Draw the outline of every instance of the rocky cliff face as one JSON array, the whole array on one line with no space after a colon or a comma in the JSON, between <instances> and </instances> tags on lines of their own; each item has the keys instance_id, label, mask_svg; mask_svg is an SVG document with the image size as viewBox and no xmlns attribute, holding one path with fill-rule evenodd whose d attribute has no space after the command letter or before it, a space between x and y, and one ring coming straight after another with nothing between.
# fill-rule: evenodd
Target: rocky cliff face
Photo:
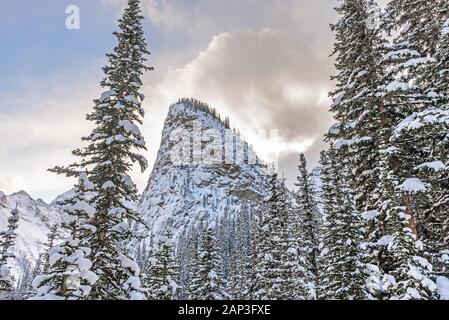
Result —
<instances>
[{"instance_id":1,"label":"rocky cliff face","mask_svg":"<svg viewBox=\"0 0 449 320\"><path fill-rule=\"evenodd\" d=\"M147 187L143 193L138 208L148 229L141 227L140 231L149 236L146 245L156 244L167 228L171 230L175 240L189 227L202 220L213 225L226 215L232 217L239 214L243 205L247 206L252 212L256 212L267 196L268 170L248 145L235 130L231 130L227 119L222 120L215 110L200 102L192 100L182 100L170 107L162 134L161 145ZM17 275L23 274L26 262L34 264L46 241L51 225L62 223L62 214L58 203L71 195L75 191L71 190L57 197L49 206L41 200L34 200L26 192L22 191L8 196L0 192L0 230L6 229L8 216L17 203L20 216L16 251L20 259L13 268L13 274ZM312 182L317 193L321 186L320 178L321 168L316 168L311 175ZM294 203L293 194L289 194L290 201Z\"/></svg>"},{"instance_id":2,"label":"rocky cliff face","mask_svg":"<svg viewBox=\"0 0 449 320\"><path fill-rule=\"evenodd\" d=\"M57 208L51 207L41 200L35 200L23 190L19 192L11 195L6 195L0 191L0 230L7 229L7 221L13 209L17 207L19 214L19 226L17 231L18 235L16 242L16 247L14 250L18 259L13 261L12 272L17 280L25 271L29 263L34 264L37 259L39 254L42 250L42 246L46 242L50 227L55 224L60 222L62 218L60 213Z\"/></svg>"},{"instance_id":3,"label":"rocky cliff face","mask_svg":"<svg viewBox=\"0 0 449 320\"><path fill-rule=\"evenodd\" d=\"M246 203L253 207L258 206L266 195L266 166L262 164L246 142L233 130L229 130L229 122L220 118L213 109L197 101L183 100L171 106L162 133L162 141L153 170L139 206L139 210L150 229L150 238L154 242L168 226L177 238L186 228L202 219L212 224L225 214L233 215L238 214L243 203Z\"/></svg>"}]
</instances>

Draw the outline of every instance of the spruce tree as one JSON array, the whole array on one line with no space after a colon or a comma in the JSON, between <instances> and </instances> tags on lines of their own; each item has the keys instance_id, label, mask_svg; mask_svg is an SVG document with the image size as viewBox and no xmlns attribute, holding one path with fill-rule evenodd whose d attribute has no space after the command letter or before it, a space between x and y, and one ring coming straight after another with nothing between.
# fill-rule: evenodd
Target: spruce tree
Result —
<instances>
[{"instance_id":1,"label":"spruce tree","mask_svg":"<svg viewBox=\"0 0 449 320\"><path fill-rule=\"evenodd\" d=\"M44 270L44 258L46 254L45 252L40 252L34 266L32 273L32 280L37 276L43 274L44 274L49 271L48 270Z\"/></svg>"},{"instance_id":2,"label":"spruce tree","mask_svg":"<svg viewBox=\"0 0 449 320\"><path fill-rule=\"evenodd\" d=\"M16 205L16 209L11 211L11 215L8 219L8 225L6 230L0 232L0 295L9 294L14 288L14 284L12 276L10 272L10 263L12 259L16 258L13 249L17 235L16 231L18 227L19 217L19 212Z\"/></svg>"},{"instance_id":3,"label":"spruce tree","mask_svg":"<svg viewBox=\"0 0 449 320\"><path fill-rule=\"evenodd\" d=\"M271 298L272 276L271 269L274 269L272 252L273 246L271 236L272 232L270 211L266 203L265 206L261 211L257 220L257 229L255 245L255 274L256 272L255 280L254 297L258 300L267 300ZM276 201L277 197L277 174L273 174L270 179L269 183L270 191L269 189L270 195L266 202Z\"/></svg>"},{"instance_id":4,"label":"spruce tree","mask_svg":"<svg viewBox=\"0 0 449 320\"><path fill-rule=\"evenodd\" d=\"M27 300L33 294L32 289L31 283L33 279L33 271L32 264L29 260L25 255L21 255L18 260L19 260L19 266L23 271L18 280L17 285L12 295L12 300Z\"/></svg>"},{"instance_id":5,"label":"spruce tree","mask_svg":"<svg viewBox=\"0 0 449 320\"><path fill-rule=\"evenodd\" d=\"M107 90L95 102L94 110L86 119L94 123L94 129L90 135L82 139L89 144L84 148L76 150L72 153L83 160L66 168L57 167L54 171L73 175L72 171L88 171L89 180L95 185L94 195L90 202L95 205L95 213L91 221L95 230L89 241L90 257L93 265L92 270L98 277L89 295L89 299L143 299L144 295L140 289L139 268L129 256L126 247L132 236L131 221L141 221L133 205L138 199L137 187L128 175L134 163L138 163L143 172L147 167L147 160L137 152L146 149L144 140L138 126L142 124L145 112L142 106L144 96L140 91L142 87L142 78L144 71L152 70L146 64L148 52L143 33L141 8L139 0L130 0L119 23L119 31L115 32L118 42L112 53L107 55L109 62L103 69L105 76L100 85Z\"/></svg>"},{"instance_id":6,"label":"spruce tree","mask_svg":"<svg viewBox=\"0 0 449 320\"><path fill-rule=\"evenodd\" d=\"M226 300L230 298L230 296L227 290L227 284L223 276L222 263L218 251L218 244L216 238L215 231L210 227L206 227L202 233L200 239L198 256L197 271L191 280L192 290L192 299L201 300Z\"/></svg>"},{"instance_id":7,"label":"spruce tree","mask_svg":"<svg viewBox=\"0 0 449 320\"><path fill-rule=\"evenodd\" d=\"M298 253L297 248L291 233L290 225L292 222L290 219L292 211L291 200L288 196L288 190L286 186L286 179L283 178L277 182L278 184L278 203L272 203L276 212L272 221L273 227L272 240L274 245L272 253L277 265L275 270L273 270L275 278L272 289L273 295L280 300L292 300L302 298L301 293L298 287L298 275L296 274L298 263Z\"/></svg>"},{"instance_id":8,"label":"spruce tree","mask_svg":"<svg viewBox=\"0 0 449 320\"><path fill-rule=\"evenodd\" d=\"M432 266L420 251L424 250L422 242L417 241L417 235L411 222L411 214L403 204L403 200L408 190L402 190L394 170L396 158L396 149L386 143L383 150L385 156L381 162L381 185L382 193L379 201L380 215L385 217L385 221L386 235L380 241L387 249L384 253L381 266L386 275L384 279L383 291L385 298L406 300L415 299L419 300L432 298L436 289L436 284L428 277L432 270Z\"/></svg>"},{"instance_id":9,"label":"spruce tree","mask_svg":"<svg viewBox=\"0 0 449 320\"><path fill-rule=\"evenodd\" d=\"M449 129L447 122L449 106L449 87L447 79L449 64L449 19L442 25L441 33L433 63L430 67L420 70L418 77L418 83L426 87L428 96L433 97L433 105L420 112L412 114L403 121L397 128L397 143L409 146L410 152L414 152L414 157L409 161L414 171L415 176L430 186L427 191L415 200L418 204L420 210L417 223L418 230L433 251L437 274L446 271L448 266L441 262L441 253L449 249L446 241L449 235L447 212L449 205L449 199L448 192L449 186L447 182L449 178L448 169L448 142L446 134ZM445 2L440 8L445 11L449 11L449 3ZM411 126L412 121L420 123L420 126Z\"/></svg>"},{"instance_id":10,"label":"spruce tree","mask_svg":"<svg viewBox=\"0 0 449 320\"><path fill-rule=\"evenodd\" d=\"M329 150L322 153L321 162L323 169L322 177L323 181L324 222L321 228L321 253L317 263L320 269L317 283L319 299L354 300L360 300L369 298L368 288L366 286L368 274L368 267L364 262L364 252L362 248L364 232L364 224L361 217L355 210L353 200L352 191L342 178L347 174L348 160L338 158L338 152L331 146Z\"/></svg>"},{"instance_id":11,"label":"spruce tree","mask_svg":"<svg viewBox=\"0 0 449 320\"><path fill-rule=\"evenodd\" d=\"M189 297L189 287L190 283L189 278L189 272L191 267L190 260L191 254L189 249L191 245L190 233L186 230L183 230L178 240L176 252L176 262L179 267L179 273L178 282L181 288L178 293L177 297L181 300L187 300Z\"/></svg>"},{"instance_id":12,"label":"spruce tree","mask_svg":"<svg viewBox=\"0 0 449 320\"><path fill-rule=\"evenodd\" d=\"M46 300L84 300L89 298L93 286L98 279L98 277L92 269L92 262L90 258L91 253L90 242L96 229L92 224L92 221L96 212L95 207L90 204L90 200L87 193L93 191L95 187L87 178L87 174L81 172L77 186L75 187L73 195L60 204L65 215L61 227L68 236L59 244L53 247L57 232L57 226L52 227L49 237L48 244L49 248L42 260L44 260L39 268L42 273L36 276L32 283L37 293L33 299Z\"/></svg>"},{"instance_id":13,"label":"spruce tree","mask_svg":"<svg viewBox=\"0 0 449 320\"><path fill-rule=\"evenodd\" d=\"M305 284L312 289L311 297L314 298L314 289L317 273L318 248L319 244L318 240L319 220L320 220L317 208L317 204L314 202L313 191L310 182L310 177L306 167L307 165L305 155L301 153L299 156L299 160L298 169L299 173L295 184L298 188L296 195L296 200L298 207L298 220L299 228L296 232L302 235L298 249L300 250L298 259L304 259L303 267L305 268L303 273Z\"/></svg>"},{"instance_id":14,"label":"spruce tree","mask_svg":"<svg viewBox=\"0 0 449 320\"><path fill-rule=\"evenodd\" d=\"M49 230L49 232L47 236L47 241L44 245L42 257L38 257L38 262L40 261L41 263L40 267L41 269L41 273L39 274L44 274L48 272L50 268L50 253L49 255L50 250L54 247L55 243L55 242L59 236L58 233L60 228L61 227L56 224L52 226L51 226Z\"/></svg>"},{"instance_id":15,"label":"spruce tree","mask_svg":"<svg viewBox=\"0 0 449 320\"><path fill-rule=\"evenodd\" d=\"M333 268L329 270L329 264L331 266L335 257L340 258L338 254L334 255L334 251L333 246L335 242L333 238L338 234L332 229L336 226L333 220L333 214L337 209L335 189L336 187L336 174L334 169L335 159L335 151L331 145L330 151L322 151L320 154L320 165L322 166L321 179L322 183L321 190L321 201L323 212L322 223L319 230L320 237L319 252L319 258L317 262L318 273L317 271L316 285L317 299L324 300L333 298L333 292L335 291L329 289L333 284Z\"/></svg>"},{"instance_id":16,"label":"spruce tree","mask_svg":"<svg viewBox=\"0 0 449 320\"><path fill-rule=\"evenodd\" d=\"M382 106L379 111L381 127L379 132L380 174L381 179L378 203L378 215L376 219L381 221L382 233L378 233L378 245L376 249L379 259L379 266L386 275L384 283L379 296L385 298L392 298L397 297L397 292L393 293L387 287L391 286L388 276L405 278L402 274L407 266L412 264L414 257L418 255L415 249L419 234L417 228L419 210L411 194L398 192L397 188L400 183L408 180L414 169L410 159L416 156L415 152L411 152L409 143L399 143L394 140L393 130L408 114L427 108L432 102L425 93L426 89L422 88L416 80L416 72L430 63L431 59L421 56L412 43L405 41L400 35L389 48L389 52L384 57L382 64L386 70L382 79L384 84L380 88L379 95L382 99ZM397 252L391 252L391 242L385 241L394 235L394 239L401 238L407 239L407 241L400 241L393 246ZM406 224L413 235L412 238L398 220L406 218ZM401 259L397 251L405 254ZM397 259L396 263L392 263L390 258ZM401 297L413 297L403 295ZM411 279L411 283L415 280Z\"/></svg>"},{"instance_id":17,"label":"spruce tree","mask_svg":"<svg viewBox=\"0 0 449 320\"><path fill-rule=\"evenodd\" d=\"M269 177L269 196L266 201L265 207L259 220L258 234L256 240L256 257L255 262L256 282L254 295L257 300L289 300L295 298L296 288L295 289L296 281L294 274L295 266L297 255L290 249L294 249L290 236L288 224L289 214L289 209L287 204L286 189L284 181L280 181L277 174L275 173Z\"/></svg>"},{"instance_id":18,"label":"spruce tree","mask_svg":"<svg viewBox=\"0 0 449 320\"><path fill-rule=\"evenodd\" d=\"M173 300L177 297L178 286L177 282L179 275L179 269L174 258L174 249L171 243L173 236L167 229L163 239L160 239L157 246L157 249L147 263L148 267L143 283L144 287L148 290L148 297L153 300Z\"/></svg>"},{"instance_id":19,"label":"spruce tree","mask_svg":"<svg viewBox=\"0 0 449 320\"><path fill-rule=\"evenodd\" d=\"M400 151L407 147L412 152L416 152L414 157L408 159L409 164L413 169L408 179L400 183L414 182L418 192L408 195L415 205L415 209L417 213L416 233L432 253L432 261L435 267L435 272L442 275L447 274L447 260L441 259L448 249L447 239L449 234L447 211L449 206L448 187L447 153L448 147L447 133L449 129L448 122L448 112L443 109L437 107L414 113L405 119L396 127L394 139L395 143L400 146Z\"/></svg>"},{"instance_id":20,"label":"spruce tree","mask_svg":"<svg viewBox=\"0 0 449 320\"><path fill-rule=\"evenodd\" d=\"M187 241L188 242L187 249L187 257L186 261L187 265L185 278L186 278L187 287L186 285L188 298L191 300L199 299L201 298L196 296L198 289L201 283L193 280L199 278L200 253L200 249L202 238L204 231L204 221L200 219L198 225L192 226L188 232Z\"/></svg>"},{"instance_id":21,"label":"spruce tree","mask_svg":"<svg viewBox=\"0 0 449 320\"><path fill-rule=\"evenodd\" d=\"M410 194L404 193L399 197L397 190L398 184L407 180L411 166L407 158L413 155L404 144L392 142L394 128L410 112L421 110L431 103L423 94L422 88L416 84L415 70L421 65L429 62L428 58L422 56L416 48L421 45L412 38L406 42L405 36L400 34L391 47L387 45L381 34L382 28L368 25L366 17L375 5L373 1L343 1L337 10L341 15L341 21L333 27L337 35L336 49L337 57L338 80L337 89L333 94L335 100L332 109L340 123L332 128L328 137L333 140L343 159L349 159L349 170L345 171L344 186L348 181L348 189L354 191L355 211L354 217L360 215L369 217L367 227L367 254L364 259L371 272L370 279L378 279L376 298L406 297L407 295L390 292L385 288L389 282L394 282L392 275L402 277L404 269L402 263L406 264L414 259L412 247L417 243L416 220L416 204L411 201ZM407 241L401 241L394 248L405 255L395 263L391 264L389 258L392 254L389 240L393 233L398 238L407 238ZM414 240L407 236L397 217L403 218L403 214L396 210L404 210L410 227L415 236ZM380 174L383 183L378 184L376 179ZM371 289L376 286L371 283L367 285ZM409 285L417 290L419 286Z\"/></svg>"},{"instance_id":22,"label":"spruce tree","mask_svg":"<svg viewBox=\"0 0 449 320\"><path fill-rule=\"evenodd\" d=\"M439 265L440 253L448 247L444 245L445 229L445 212L447 212L447 174L445 168L447 144L445 137L447 130L444 107L448 101L445 94L446 80L440 80L446 69L445 63L447 56L444 50L445 36L443 18L448 13L449 3L436 1L431 3L418 3L416 7L418 11L411 15L406 8L397 6L404 19L391 26L397 32L405 23L411 28L406 32L400 32L394 42L394 46L385 60L386 65L385 69L390 70L386 77L390 76L390 80L399 85L387 87L383 96L385 107L381 117L385 119L383 129L384 157L390 158L387 164L391 171L388 175L391 179L390 184L404 186L414 181L414 189L421 189L402 193L401 205L406 208L404 213L408 216L407 226L416 240L420 239L425 247L425 251L430 250L433 263L437 266L437 272L441 272L444 266ZM437 32L433 31L427 38L420 38L428 32L429 25L435 30L444 30ZM424 290L423 298L429 296L428 289L424 288L419 293ZM399 1L391 1L390 6L398 5ZM433 55L433 59L428 59L425 55ZM430 10L433 17L424 10ZM413 248L408 250L413 252Z\"/></svg>"},{"instance_id":23,"label":"spruce tree","mask_svg":"<svg viewBox=\"0 0 449 320\"><path fill-rule=\"evenodd\" d=\"M234 282L236 283L233 296L234 299L241 300L253 299L254 276L255 276L253 267L254 265L254 222L250 210L250 206L248 203L244 203L237 219L236 229L235 250L236 269Z\"/></svg>"},{"instance_id":24,"label":"spruce tree","mask_svg":"<svg viewBox=\"0 0 449 320\"><path fill-rule=\"evenodd\" d=\"M227 279L228 287L228 292L231 296L235 293L236 285L237 285L236 278L237 273L236 272L237 264L235 252L235 220L230 215L227 211L222 218L217 220L216 224L217 234L217 242L219 249L220 258L222 265L222 274L225 279Z\"/></svg>"},{"instance_id":25,"label":"spruce tree","mask_svg":"<svg viewBox=\"0 0 449 320\"><path fill-rule=\"evenodd\" d=\"M339 158L348 160L347 166L351 169L343 177L344 182L352 191L356 214L354 216L377 210L379 162L381 156L379 150L381 121L379 115L383 105L379 92L382 85L384 71L381 66L381 62L388 49L386 41L382 35L382 31L378 25L372 23L373 14L378 8L375 2L371 0L346 0L340 2L340 6L336 10L340 16L339 20L332 28L336 35L336 42L334 48L334 53L336 60L337 75L333 77L337 82L337 89L330 94L334 99L331 109L338 123L332 127L327 137L334 145L335 149L340 153ZM371 243L376 243L383 231L382 221L374 219L368 223L369 231L373 238L366 240ZM372 257L367 259L370 264L376 264L377 257L374 252Z\"/></svg>"},{"instance_id":26,"label":"spruce tree","mask_svg":"<svg viewBox=\"0 0 449 320\"><path fill-rule=\"evenodd\" d=\"M374 178L369 176L376 168L376 158L375 149L376 138L375 134L380 125L377 115L381 102L376 94L380 85L383 72L378 66L386 50L386 43L383 39L379 28L373 27L368 23L371 18L370 8L375 6L373 2L368 0L346 0L341 2L340 6L335 9L340 16L339 22L331 26L337 38L334 47L334 53L336 60L337 75L332 77L337 83L337 89L330 94L334 99L331 110L338 121L338 130L332 130L327 137L337 141L336 148L345 145L349 146L347 150L352 160L352 166L357 172L349 177L356 188L358 206L362 212L369 203L369 194L376 189Z\"/></svg>"},{"instance_id":27,"label":"spruce tree","mask_svg":"<svg viewBox=\"0 0 449 320\"><path fill-rule=\"evenodd\" d=\"M447 121L449 117L449 84L447 80L449 72L449 3L444 1L441 6L441 10L446 13L447 20L443 24L435 57L435 64L431 71L434 77L429 81L439 96L436 107L428 113L433 114L437 117L438 121L426 125L419 130L424 133L426 138L422 139L421 146L428 146L429 156L420 160L418 167L430 178L426 181L432 184L430 198L427 202L429 204L424 212L424 216L426 229L426 236L438 257L435 261L437 272L449 278L449 256L449 245L447 239L449 239L449 218L447 214L449 207L449 139L445 135L449 130L449 125ZM410 132L412 136L418 132Z\"/></svg>"}]
</instances>

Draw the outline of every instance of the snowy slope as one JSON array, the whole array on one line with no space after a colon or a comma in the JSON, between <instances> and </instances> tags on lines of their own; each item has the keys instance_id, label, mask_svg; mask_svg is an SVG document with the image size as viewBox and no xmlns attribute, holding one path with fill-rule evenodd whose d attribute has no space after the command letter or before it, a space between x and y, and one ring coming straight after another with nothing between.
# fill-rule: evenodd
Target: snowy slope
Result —
<instances>
[{"instance_id":1,"label":"snowy slope","mask_svg":"<svg viewBox=\"0 0 449 320\"><path fill-rule=\"evenodd\" d=\"M61 203L64 203L65 200L73 198L73 197L75 194L75 190L74 188L56 197L49 205L51 208L60 209L61 207Z\"/></svg>"},{"instance_id":2,"label":"snowy slope","mask_svg":"<svg viewBox=\"0 0 449 320\"><path fill-rule=\"evenodd\" d=\"M35 200L23 190L19 192L11 195L6 195L0 191L0 230L6 229L7 225L7 220L10 215L12 210L17 206L19 213L19 218L18 237L16 241L16 247L14 251L19 258L25 259L33 264L36 261L43 244L47 241L47 237L50 226L61 221L61 213L56 209L51 207L41 200ZM16 261L12 268L12 272L16 279L23 273L24 264Z\"/></svg>"},{"instance_id":3,"label":"snowy slope","mask_svg":"<svg viewBox=\"0 0 449 320\"><path fill-rule=\"evenodd\" d=\"M253 151L247 145L234 131L227 129L228 125L212 112L202 110L193 103L182 102L171 106L163 130L161 144L156 161L147 186L144 192L139 206L139 210L150 229L150 238L155 244L155 240L168 225L176 237L188 227L202 219L212 224L226 213L233 215L238 213L243 202L249 203L252 208L257 207L266 195L266 167L260 163ZM178 162L174 156L178 150L201 145L193 149L187 161ZM221 154L214 163L205 163L206 156L211 148L215 150L229 150ZM220 132L222 137L228 135L228 139L210 138L210 131ZM223 158L228 160L223 163Z\"/></svg>"}]
</instances>

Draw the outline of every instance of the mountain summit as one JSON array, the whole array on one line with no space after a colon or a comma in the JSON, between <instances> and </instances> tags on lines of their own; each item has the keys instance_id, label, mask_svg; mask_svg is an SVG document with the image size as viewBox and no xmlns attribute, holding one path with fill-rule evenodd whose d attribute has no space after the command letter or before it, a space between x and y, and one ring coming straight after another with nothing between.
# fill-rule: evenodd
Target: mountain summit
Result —
<instances>
[{"instance_id":1,"label":"mountain summit","mask_svg":"<svg viewBox=\"0 0 449 320\"><path fill-rule=\"evenodd\" d=\"M212 225L226 214L233 216L238 214L244 203L254 208L266 197L266 189L267 166L262 163L252 149L235 130L231 130L228 119L223 120L216 110L201 102L193 99L183 99L171 106L163 128L161 144L152 173L139 205L139 211L150 228L150 242L154 243L168 227L176 239L184 230L203 219Z\"/></svg>"}]
</instances>

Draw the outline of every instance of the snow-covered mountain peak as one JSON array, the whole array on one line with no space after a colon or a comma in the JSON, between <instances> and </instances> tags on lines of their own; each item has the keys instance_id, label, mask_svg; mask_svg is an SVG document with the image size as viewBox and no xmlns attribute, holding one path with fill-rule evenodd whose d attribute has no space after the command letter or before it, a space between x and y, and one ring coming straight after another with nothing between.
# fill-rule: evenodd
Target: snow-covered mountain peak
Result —
<instances>
[{"instance_id":1,"label":"snow-covered mountain peak","mask_svg":"<svg viewBox=\"0 0 449 320\"><path fill-rule=\"evenodd\" d=\"M46 242L51 226L55 224L59 224L62 218L60 212L56 209L51 207L41 200L34 200L26 191L20 191L10 195L0 192L0 231L7 228L7 222L12 210L17 207L19 214L19 225L17 233L16 247L14 251L18 259L14 263L12 271L18 281L18 277L24 273L24 269L35 263L44 243Z\"/></svg>"},{"instance_id":2,"label":"snow-covered mountain peak","mask_svg":"<svg viewBox=\"0 0 449 320\"><path fill-rule=\"evenodd\" d=\"M190 226L203 219L212 224L226 214L233 215L238 214L243 203L252 204L253 209L257 207L266 195L266 166L262 164L257 156L235 130L230 130L229 119L222 119L214 109L199 101L190 99L183 99L170 107L163 129L160 149L147 186L143 194L139 209L151 231L151 238L160 237L166 228L170 228L176 237Z\"/></svg>"},{"instance_id":3,"label":"snow-covered mountain peak","mask_svg":"<svg viewBox=\"0 0 449 320\"><path fill-rule=\"evenodd\" d=\"M11 197L17 198L26 201L34 201L34 200L31 195L26 192L27 191L21 190L15 193L11 194Z\"/></svg>"}]
</instances>

